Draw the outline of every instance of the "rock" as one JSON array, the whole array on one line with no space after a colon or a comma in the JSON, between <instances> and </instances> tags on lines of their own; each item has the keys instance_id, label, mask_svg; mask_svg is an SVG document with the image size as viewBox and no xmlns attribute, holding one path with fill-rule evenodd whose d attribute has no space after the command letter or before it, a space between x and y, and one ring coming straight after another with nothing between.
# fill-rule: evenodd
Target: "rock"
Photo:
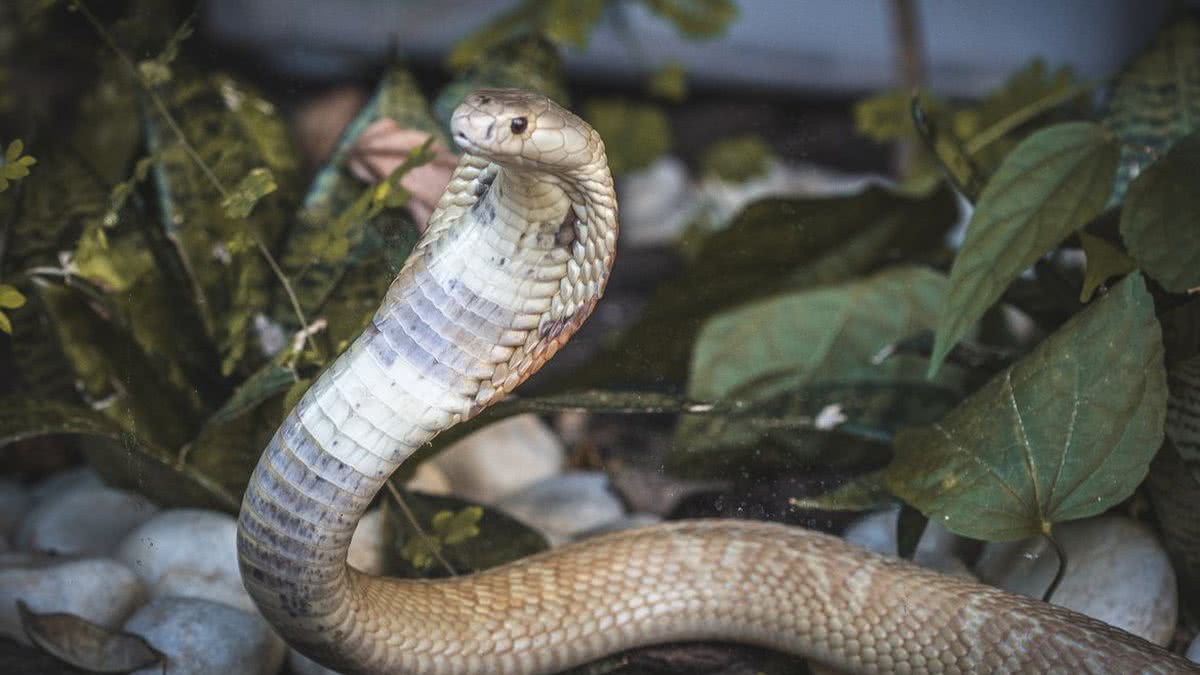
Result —
<instances>
[{"instance_id":1,"label":"rock","mask_svg":"<svg viewBox=\"0 0 1200 675\"><path fill-rule=\"evenodd\" d=\"M550 477L495 502L496 507L544 533L553 545L561 543L575 535L620 519L626 514L623 504L609 489L607 475L598 471L578 471Z\"/></svg>"},{"instance_id":2,"label":"rock","mask_svg":"<svg viewBox=\"0 0 1200 675\"><path fill-rule=\"evenodd\" d=\"M16 600L24 600L33 611L41 613L52 612L70 613L109 628L119 628L122 622L145 598L143 586L133 572L115 559L98 558L47 563L33 555L23 559L13 558L0 568L0 634L28 644L16 608Z\"/></svg>"},{"instance_id":3,"label":"rock","mask_svg":"<svg viewBox=\"0 0 1200 675\"><path fill-rule=\"evenodd\" d=\"M674 243L689 223L697 206L696 190L690 185L686 164L677 156L663 155L646 168L619 176L616 186L621 207L621 228L625 243L640 246L661 245Z\"/></svg>"},{"instance_id":4,"label":"rock","mask_svg":"<svg viewBox=\"0 0 1200 675\"><path fill-rule=\"evenodd\" d=\"M1186 658L1196 663L1200 663L1200 635L1196 635L1189 644L1185 654Z\"/></svg>"},{"instance_id":5,"label":"rock","mask_svg":"<svg viewBox=\"0 0 1200 675\"><path fill-rule=\"evenodd\" d=\"M1104 516L1055 525L1055 535L1069 558L1066 573L1050 601L1118 627L1164 647L1170 641L1176 625L1177 611L1176 579L1166 553L1150 529L1137 521L1122 516ZM1041 537L1015 542L991 543L986 546L976 566L980 579L1004 589L1040 599L1053 579L1058 565L1057 557L1048 543Z\"/></svg>"},{"instance_id":6,"label":"rock","mask_svg":"<svg viewBox=\"0 0 1200 675\"><path fill-rule=\"evenodd\" d=\"M974 575L958 554L964 540L934 521L929 521L913 555L913 561L917 564L951 575L974 579ZM872 512L861 517L849 525L843 532L843 538L849 542L871 551L893 557L898 556L897 527L899 508L895 507Z\"/></svg>"},{"instance_id":7,"label":"rock","mask_svg":"<svg viewBox=\"0 0 1200 675\"><path fill-rule=\"evenodd\" d=\"M236 519L221 512L196 509L176 509L165 511L128 533L114 554L140 577L149 590L151 597L174 596L207 599L251 612L257 610L242 584L236 550Z\"/></svg>"},{"instance_id":8,"label":"rock","mask_svg":"<svg viewBox=\"0 0 1200 675\"><path fill-rule=\"evenodd\" d=\"M352 537L347 557L347 562L358 570L374 575L382 575L384 568L384 532L383 513L381 507L366 512L360 520Z\"/></svg>"},{"instance_id":9,"label":"rock","mask_svg":"<svg viewBox=\"0 0 1200 675\"><path fill-rule=\"evenodd\" d=\"M222 604L201 599L164 596L155 599L137 611L123 626L126 631L139 635L167 657L167 668L154 667L136 671L136 675L274 675L281 667L285 654L285 644L260 616Z\"/></svg>"},{"instance_id":10,"label":"rock","mask_svg":"<svg viewBox=\"0 0 1200 675\"><path fill-rule=\"evenodd\" d=\"M94 470L87 466L82 466L57 473L47 478L33 488L30 494L33 504L39 504L47 501L51 501L59 496L68 492L80 491L84 489L106 487L99 475Z\"/></svg>"},{"instance_id":11,"label":"rock","mask_svg":"<svg viewBox=\"0 0 1200 675\"><path fill-rule=\"evenodd\" d=\"M432 460L444 473L449 482L452 494L466 500L490 505L500 498L560 472L565 463L565 451L560 441L536 415L526 414L509 418L488 426L454 444Z\"/></svg>"},{"instance_id":12,"label":"rock","mask_svg":"<svg viewBox=\"0 0 1200 675\"><path fill-rule=\"evenodd\" d=\"M412 477L406 484L406 489L435 495L448 495L451 491L451 485L445 473L434 462L428 461L418 465Z\"/></svg>"},{"instance_id":13,"label":"rock","mask_svg":"<svg viewBox=\"0 0 1200 675\"><path fill-rule=\"evenodd\" d=\"M646 513L632 513L578 533L571 537L576 541L588 538L625 530L648 526L662 522L662 518L654 514Z\"/></svg>"},{"instance_id":14,"label":"rock","mask_svg":"<svg viewBox=\"0 0 1200 675\"><path fill-rule=\"evenodd\" d=\"M127 533L153 516L158 510L154 504L137 494L111 488L92 486L85 484L55 492L37 504L27 515L18 530L16 542L18 549L62 555L108 555Z\"/></svg>"},{"instance_id":15,"label":"rock","mask_svg":"<svg viewBox=\"0 0 1200 675\"><path fill-rule=\"evenodd\" d=\"M0 551L7 549L10 538L29 508L32 501L28 491L19 483L12 480L0 478Z\"/></svg>"}]
</instances>

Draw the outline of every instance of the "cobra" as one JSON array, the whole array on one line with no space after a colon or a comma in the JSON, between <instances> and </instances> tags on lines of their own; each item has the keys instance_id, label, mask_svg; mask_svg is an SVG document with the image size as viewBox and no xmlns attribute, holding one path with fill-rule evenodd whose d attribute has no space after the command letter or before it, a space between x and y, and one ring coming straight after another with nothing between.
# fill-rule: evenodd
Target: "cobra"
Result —
<instances>
[{"instance_id":1,"label":"cobra","mask_svg":"<svg viewBox=\"0 0 1200 675\"><path fill-rule=\"evenodd\" d=\"M618 651L655 643L697 640L739 641L797 653L854 673L1196 673L1192 665L1153 644L1070 611L864 552L832 536L777 524L724 520L675 522L598 537L473 575L433 581L370 577L346 565L347 550L356 524L386 479L416 448L503 397L554 354L592 311L610 274L618 231L616 200L602 140L583 120L544 97L516 90L482 90L468 96L452 116L451 133L465 152L422 237L366 329L309 389L278 429L252 475L239 517L238 550L244 584L264 615L291 645L322 664L347 672L435 674L550 673Z\"/></svg>"}]
</instances>

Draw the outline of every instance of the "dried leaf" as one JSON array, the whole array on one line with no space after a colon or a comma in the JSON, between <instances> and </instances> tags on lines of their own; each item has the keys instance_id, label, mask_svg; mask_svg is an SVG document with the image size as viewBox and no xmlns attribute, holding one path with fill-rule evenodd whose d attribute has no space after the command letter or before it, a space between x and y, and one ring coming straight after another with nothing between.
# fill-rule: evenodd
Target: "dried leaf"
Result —
<instances>
[{"instance_id":1,"label":"dried leaf","mask_svg":"<svg viewBox=\"0 0 1200 675\"><path fill-rule=\"evenodd\" d=\"M96 673L124 673L162 664L166 656L153 648L141 637L133 634L109 629L68 613L35 613L21 600L17 600L17 607L25 633L32 642L57 658L71 665Z\"/></svg>"}]
</instances>

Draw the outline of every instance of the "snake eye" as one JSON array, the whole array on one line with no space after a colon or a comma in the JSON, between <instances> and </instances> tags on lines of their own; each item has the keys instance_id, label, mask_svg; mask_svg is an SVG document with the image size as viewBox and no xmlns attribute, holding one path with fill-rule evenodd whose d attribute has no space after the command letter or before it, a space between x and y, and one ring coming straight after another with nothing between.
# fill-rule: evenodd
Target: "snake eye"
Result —
<instances>
[{"instance_id":1,"label":"snake eye","mask_svg":"<svg viewBox=\"0 0 1200 675\"><path fill-rule=\"evenodd\" d=\"M513 134L522 134L528 127L528 121L526 117L522 116L520 117L516 117L511 120L510 127Z\"/></svg>"}]
</instances>

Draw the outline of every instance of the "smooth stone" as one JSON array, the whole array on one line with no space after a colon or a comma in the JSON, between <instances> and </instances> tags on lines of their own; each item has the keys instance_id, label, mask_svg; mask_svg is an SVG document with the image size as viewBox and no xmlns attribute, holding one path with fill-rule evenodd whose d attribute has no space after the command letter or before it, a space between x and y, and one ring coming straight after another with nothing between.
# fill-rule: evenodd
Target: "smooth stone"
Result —
<instances>
[{"instance_id":1,"label":"smooth stone","mask_svg":"<svg viewBox=\"0 0 1200 675\"><path fill-rule=\"evenodd\" d=\"M649 513L632 513L578 533L573 536L572 540L580 540L626 530L649 526L662 522L662 517Z\"/></svg>"},{"instance_id":2,"label":"smooth stone","mask_svg":"<svg viewBox=\"0 0 1200 675\"><path fill-rule=\"evenodd\" d=\"M7 550L10 538L30 507L32 500L28 490L21 484L13 480L0 478L0 550Z\"/></svg>"},{"instance_id":3,"label":"smooth stone","mask_svg":"<svg viewBox=\"0 0 1200 675\"><path fill-rule=\"evenodd\" d=\"M153 667L136 671L136 675L274 675L281 667L286 651L284 643L259 615L237 609L227 605L202 599L166 596L155 599L138 610L124 625L124 630L141 636L167 657L167 668Z\"/></svg>"},{"instance_id":4,"label":"smooth stone","mask_svg":"<svg viewBox=\"0 0 1200 675\"><path fill-rule=\"evenodd\" d=\"M1185 657L1195 663L1200 663L1200 635L1198 635L1191 640L1185 653Z\"/></svg>"},{"instance_id":5,"label":"smooth stone","mask_svg":"<svg viewBox=\"0 0 1200 675\"><path fill-rule=\"evenodd\" d=\"M913 563L950 575L974 579L974 575L958 554L964 540L935 521L929 520L913 555ZM875 511L860 517L847 526L842 535L845 540L862 548L891 557L898 557L897 526L900 508L894 507Z\"/></svg>"},{"instance_id":6,"label":"smooth stone","mask_svg":"<svg viewBox=\"0 0 1200 675\"><path fill-rule=\"evenodd\" d=\"M159 509L151 502L138 494L106 487L97 487L84 484L74 489L56 492L53 497L40 502L29 512L19 528L16 538L17 548L29 551L52 553L60 555L108 555L126 534L155 515Z\"/></svg>"},{"instance_id":7,"label":"smooth stone","mask_svg":"<svg viewBox=\"0 0 1200 675\"><path fill-rule=\"evenodd\" d=\"M675 243L692 219L692 215L697 207L696 189L690 184L687 167L683 160L673 155L664 155L643 169L627 173L617 178L616 187L621 207L621 235L626 244L641 246L662 245Z\"/></svg>"},{"instance_id":8,"label":"smooth stone","mask_svg":"<svg viewBox=\"0 0 1200 675\"><path fill-rule=\"evenodd\" d=\"M700 181L699 189L705 220L722 227L752 202L768 197L791 196L803 197L848 196L861 192L871 185L888 184L888 179L876 175L847 173L816 164L804 162L786 163L772 159L764 174L739 183L725 181L715 176L707 176Z\"/></svg>"},{"instance_id":9,"label":"smooth stone","mask_svg":"<svg viewBox=\"0 0 1200 675\"><path fill-rule=\"evenodd\" d=\"M383 512L381 508L376 508L365 513L357 525L350 543L347 558L347 562L353 567L363 572L374 575L383 575L384 563L384 529Z\"/></svg>"},{"instance_id":10,"label":"smooth stone","mask_svg":"<svg viewBox=\"0 0 1200 675\"><path fill-rule=\"evenodd\" d=\"M495 507L544 533L553 545L561 543L578 534L620 519L625 515L624 505L610 489L607 475L598 471L577 471L550 477L497 501Z\"/></svg>"},{"instance_id":11,"label":"smooth stone","mask_svg":"<svg viewBox=\"0 0 1200 675\"><path fill-rule=\"evenodd\" d=\"M145 596L143 586L135 574L119 561L105 558L96 558L50 563L31 555L24 560L13 559L0 569L0 634L28 644L17 612L16 601L23 600L35 613L62 612L73 614L108 628L119 628L123 620L141 604Z\"/></svg>"},{"instance_id":12,"label":"smooth stone","mask_svg":"<svg viewBox=\"0 0 1200 675\"><path fill-rule=\"evenodd\" d=\"M1056 525L1054 532L1068 559L1066 573L1050 601L1120 628L1160 645L1167 646L1175 630L1178 609L1175 574L1165 551L1152 531L1140 522L1121 516L1103 516ZM1009 591L1040 598L1051 582L1058 568L1057 556L1045 539L1038 537L1015 542L988 543L975 567L981 580Z\"/></svg>"},{"instance_id":13,"label":"smooth stone","mask_svg":"<svg viewBox=\"0 0 1200 675\"><path fill-rule=\"evenodd\" d=\"M426 461L418 465L412 476L404 487L410 490L436 495L449 495L451 491L451 485L445 473L435 464L431 461Z\"/></svg>"},{"instance_id":14,"label":"smooth stone","mask_svg":"<svg viewBox=\"0 0 1200 675\"><path fill-rule=\"evenodd\" d=\"M176 509L165 511L128 533L114 555L136 572L149 589L151 597L174 596L207 599L251 612L256 611L255 605L242 585L236 550L237 521L229 514L201 509Z\"/></svg>"},{"instance_id":15,"label":"smooth stone","mask_svg":"<svg viewBox=\"0 0 1200 675\"><path fill-rule=\"evenodd\" d=\"M52 500L65 493L84 490L90 488L102 488L106 486L98 473L88 466L81 466L55 473L43 480L31 489L30 494L33 503L37 504Z\"/></svg>"},{"instance_id":16,"label":"smooth stone","mask_svg":"<svg viewBox=\"0 0 1200 675\"><path fill-rule=\"evenodd\" d=\"M558 438L537 415L525 414L512 417L490 425L453 444L432 460L448 479L452 494L466 500L486 504L493 504L500 498L560 472L565 464L566 451Z\"/></svg>"}]
</instances>

